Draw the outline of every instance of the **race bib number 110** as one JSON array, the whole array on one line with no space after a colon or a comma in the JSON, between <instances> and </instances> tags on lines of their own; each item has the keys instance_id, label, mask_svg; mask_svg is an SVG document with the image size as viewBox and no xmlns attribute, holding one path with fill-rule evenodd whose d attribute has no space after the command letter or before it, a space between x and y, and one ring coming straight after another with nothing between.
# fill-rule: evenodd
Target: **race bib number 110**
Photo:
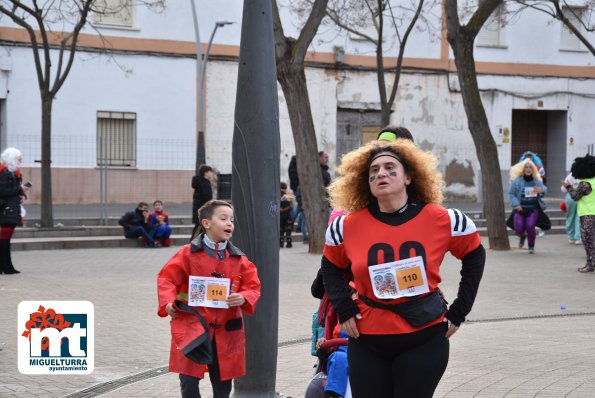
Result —
<instances>
[{"instance_id":1,"label":"race bib number 110","mask_svg":"<svg viewBox=\"0 0 595 398\"><path fill-rule=\"evenodd\" d=\"M393 299L411 296L415 296L429 292L429 288L422 256L418 256L411 258L372 266L368 268L375 296L381 299Z\"/></svg>"}]
</instances>

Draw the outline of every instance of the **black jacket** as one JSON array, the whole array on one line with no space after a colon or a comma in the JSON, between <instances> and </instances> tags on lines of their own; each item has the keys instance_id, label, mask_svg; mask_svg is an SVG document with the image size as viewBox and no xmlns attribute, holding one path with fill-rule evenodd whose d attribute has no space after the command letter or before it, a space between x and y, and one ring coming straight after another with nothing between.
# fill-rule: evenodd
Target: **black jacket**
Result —
<instances>
[{"instance_id":1,"label":"black jacket","mask_svg":"<svg viewBox=\"0 0 595 398\"><path fill-rule=\"evenodd\" d=\"M289 179L290 187L294 194L297 194L297 190L299 186L299 178L297 168L297 162L295 154L291 159L288 168L288 175Z\"/></svg>"},{"instance_id":2,"label":"black jacket","mask_svg":"<svg viewBox=\"0 0 595 398\"><path fill-rule=\"evenodd\" d=\"M144 215L137 209L127 212L120 218L119 223L124 229L124 233L127 238L135 238L139 235L130 235L131 231L137 227L141 226L146 230L147 228Z\"/></svg>"},{"instance_id":3,"label":"black jacket","mask_svg":"<svg viewBox=\"0 0 595 398\"><path fill-rule=\"evenodd\" d=\"M331 180L331 176L328 170L329 170L329 166L328 165L324 165L320 164L323 181L323 184L325 188L330 184Z\"/></svg>"},{"instance_id":4,"label":"black jacket","mask_svg":"<svg viewBox=\"0 0 595 398\"><path fill-rule=\"evenodd\" d=\"M194 189L193 198L193 206L192 219L194 224L198 224L198 217L197 210L205 203L213 198L211 183L209 180L201 176L193 176L192 181L192 188Z\"/></svg>"},{"instance_id":5,"label":"black jacket","mask_svg":"<svg viewBox=\"0 0 595 398\"><path fill-rule=\"evenodd\" d=\"M0 224L11 225L21 225L20 197L25 195L21 185L22 180L14 173L4 169L0 174Z\"/></svg>"}]
</instances>

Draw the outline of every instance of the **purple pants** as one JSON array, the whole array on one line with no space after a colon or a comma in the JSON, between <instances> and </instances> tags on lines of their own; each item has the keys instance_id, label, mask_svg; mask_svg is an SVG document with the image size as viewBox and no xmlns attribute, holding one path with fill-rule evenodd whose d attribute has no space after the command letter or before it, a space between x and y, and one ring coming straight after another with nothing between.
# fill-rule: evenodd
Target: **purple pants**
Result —
<instances>
[{"instance_id":1,"label":"purple pants","mask_svg":"<svg viewBox=\"0 0 595 398\"><path fill-rule=\"evenodd\" d=\"M528 215L524 215L521 213L515 213L514 218L514 228L515 232L518 236L522 236L527 235L528 247L534 247L536 238L536 233L535 229L538 217L538 209L533 209Z\"/></svg>"}]
</instances>

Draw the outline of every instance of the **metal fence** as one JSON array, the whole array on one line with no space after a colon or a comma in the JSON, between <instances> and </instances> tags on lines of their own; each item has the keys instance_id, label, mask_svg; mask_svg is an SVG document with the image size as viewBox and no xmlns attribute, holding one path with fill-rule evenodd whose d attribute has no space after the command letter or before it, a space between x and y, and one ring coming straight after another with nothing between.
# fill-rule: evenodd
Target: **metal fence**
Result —
<instances>
[{"instance_id":1,"label":"metal fence","mask_svg":"<svg viewBox=\"0 0 595 398\"><path fill-rule=\"evenodd\" d=\"M98 157L99 142L95 137L67 136L57 134L52 139L52 190L55 218L72 217L116 217L133 208L141 201L150 203L158 199L164 201L166 209L173 215L190 216L192 197L191 179L194 174L196 143L194 139L172 139L165 137L137 140L135 152L136 167L114 167L100 166L102 162ZM9 136L8 145L20 148L24 157L23 168L24 178L32 181L33 186L26 206L29 218L40 218L39 204L41 197L41 175L39 163L41 152L41 145L39 136ZM218 179L213 188L217 198L231 199L231 165L232 159L231 140L207 140L207 163L217 171ZM477 168L476 153L473 145L457 147L435 145L432 150L438 158L440 171L444 173L447 166L445 159L465 159L470 167ZM564 156L569 166L574 158L594 151L592 144L570 145L555 152L555 148L549 148L548 158L558 157L558 164L564 164ZM516 159L511 159L510 151L499 151L499 159L504 179L511 163L516 163ZM287 181L287 160L281 159L281 179ZM480 186L479 171L475 169L476 185ZM558 185L558 181L550 180L551 184ZM567 170L556 170L559 175Z\"/></svg>"}]
</instances>

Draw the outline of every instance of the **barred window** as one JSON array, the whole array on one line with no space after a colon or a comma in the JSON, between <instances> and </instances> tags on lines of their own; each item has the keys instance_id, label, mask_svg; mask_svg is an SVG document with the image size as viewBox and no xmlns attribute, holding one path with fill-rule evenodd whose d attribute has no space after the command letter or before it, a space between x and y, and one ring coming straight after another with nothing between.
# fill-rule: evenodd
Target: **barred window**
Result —
<instances>
[{"instance_id":1,"label":"barred window","mask_svg":"<svg viewBox=\"0 0 595 398\"><path fill-rule=\"evenodd\" d=\"M126 27L133 27L133 7L132 0L96 0L93 8L94 14L93 19L93 23Z\"/></svg>"},{"instance_id":2,"label":"barred window","mask_svg":"<svg viewBox=\"0 0 595 398\"><path fill-rule=\"evenodd\" d=\"M136 167L136 114L127 112L113 112L99 111L97 114L97 162L98 166L113 166Z\"/></svg>"}]
</instances>

